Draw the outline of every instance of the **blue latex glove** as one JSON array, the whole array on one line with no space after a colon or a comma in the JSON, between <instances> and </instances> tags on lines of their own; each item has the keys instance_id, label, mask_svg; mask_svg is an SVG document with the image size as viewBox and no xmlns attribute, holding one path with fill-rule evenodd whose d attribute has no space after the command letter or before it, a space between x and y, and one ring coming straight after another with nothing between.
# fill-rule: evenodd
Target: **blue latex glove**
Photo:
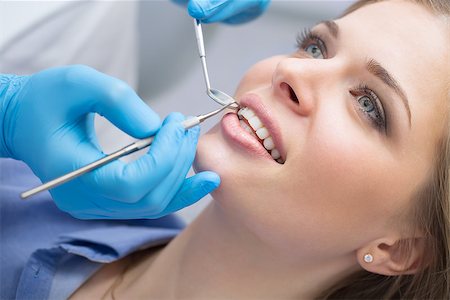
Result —
<instances>
[{"instance_id":1,"label":"blue latex glove","mask_svg":"<svg viewBox=\"0 0 450 300\"><path fill-rule=\"evenodd\" d=\"M219 186L220 179L216 173L204 172L187 179L185 177L194 159L200 128L196 127L186 131L180 123L185 118L180 114L171 114L163 123L161 128L159 118L136 94L127 84L83 65L49 69L29 76L0 75L0 153L2 157L9 157L24 161L43 182L47 181L87 164L104 156L97 142L94 129L94 112L99 113L125 132L137 138L143 138L158 132L149 151L137 160L127 164L121 161L116 161L55 188L50 192L57 206L75 217L83 219L102 218L124 219L147 218L156 218L180 209L195 202Z\"/></svg>"},{"instance_id":2,"label":"blue latex glove","mask_svg":"<svg viewBox=\"0 0 450 300\"><path fill-rule=\"evenodd\" d=\"M267 8L271 0L172 0L175 2L182 5L187 5L188 11L192 17L200 20L204 23L221 22L229 24L238 24L250 21L261 15Z\"/></svg>"}]
</instances>

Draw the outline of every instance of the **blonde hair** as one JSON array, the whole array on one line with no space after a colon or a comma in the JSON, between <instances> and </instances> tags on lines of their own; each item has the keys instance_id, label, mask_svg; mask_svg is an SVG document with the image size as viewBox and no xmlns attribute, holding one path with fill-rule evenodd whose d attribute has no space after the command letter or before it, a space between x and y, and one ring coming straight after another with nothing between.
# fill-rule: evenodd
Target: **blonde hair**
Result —
<instances>
[{"instance_id":1,"label":"blonde hair","mask_svg":"<svg viewBox=\"0 0 450 300\"><path fill-rule=\"evenodd\" d=\"M323 292L317 299L450 299L450 208L450 134L450 125L447 117L447 124L445 132L437 146L433 173L427 184L418 191L414 200L412 212L413 223L416 227L413 231L422 233L424 241L423 258L416 273L412 275L386 276L375 274L365 271L359 271L342 280ZM450 17L450 0L407 0L422 6L438 16ZM344 16L364 6L374 3L388 0L360 0L352 5L345 11ZM399 242L403 255L408 256L412 247L412 238ZM450 102L449 86L446 94Z\"/></svg>"}]
</instances>

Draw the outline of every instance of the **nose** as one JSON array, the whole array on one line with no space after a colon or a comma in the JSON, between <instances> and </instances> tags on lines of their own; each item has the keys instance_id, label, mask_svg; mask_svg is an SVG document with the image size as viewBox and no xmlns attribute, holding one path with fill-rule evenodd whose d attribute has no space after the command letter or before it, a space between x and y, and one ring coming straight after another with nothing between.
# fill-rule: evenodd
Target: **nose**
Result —
<instances>
[{"instance_id":1,"label":"nose","mask_svg":"<svg viewBox=\"0 0 450 300\"><path fill-rule=\"evenodd\" d=\"M282 59L275 68L272 79L272 87L275 94L275 98L281 101L294 111L302 116L310 116L316 110L320 100L324 94L332 91L334 84L339 77L339 67L330 60L323 60L307 58L302 59L289 57Z\"/></svg>"}]
</instances>

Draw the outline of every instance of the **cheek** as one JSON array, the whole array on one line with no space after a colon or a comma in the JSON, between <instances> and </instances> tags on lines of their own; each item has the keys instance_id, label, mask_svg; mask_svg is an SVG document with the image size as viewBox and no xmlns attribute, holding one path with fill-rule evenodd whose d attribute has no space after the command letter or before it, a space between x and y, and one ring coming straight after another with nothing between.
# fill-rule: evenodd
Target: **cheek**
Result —
<instances>
[{"instance_id":1,"label":"cheek","mask_svg":"<svg viewBox=\"0 0 450 300\"><path fill-rule=\"evenodd\" d=\"M272 211L260 225L259 231L266 231L266 237L271 237L273 243L286 246L285 251L291 249L304 250L304 254L318 255L322 252L323 256L345 253L358 247L377 236L390 224L390 220L398 211L400 200L405 198L405 187L401 185L399 178L399 165L395 164L385 147L377 141L366 136L364 131L356 128L354 123L344 122L330 124L326 121L316 120L322 125L313 128L304 139L297 139L296 143L288 145L293 149L282 177L279 181L279 193L284 196L276 204L272 204Z\"/></svg>"},{"instance_id":2,"label":"cheek","mask_svg":"<svg viewBox=\"0 0 450 300\"><path fill-rule=\"evenodd\" d=\"M360 124L350 121L342 121L329 124L316 128L304 149L303 157L306 161L309 179L318 190L325 193L331 199L340 199L340 206L350 209L356 204L369 208L375 212L379 212L377 208L384 208L381 201L389 197L386 186L394 185L398 181L392 174L398 175L398 170L401 166L398 162L394 161L392 156L379 134L375 132L359 128ZM395 186L390 187L395 190Z\"/></svg>"},{"instance_id":3,"label":"cheek","mask_svg":"<svg viewBox=\"0 0 450 300\"><path fill-rule=\"evenodd\" d=\"M395 182L385 171L393 167L390 163L390 156L379 141L375 141L366 135L370 134L356 128L354 124L340 122L336 124L332 124L317 128L309 142L305 147L301 159L305 165L306 179L312 189L311 193L317 200L319 204L330 209L329 218L334 219L341 219L348 223L350 219L357 223L372 216L376 218L385 207L382 202L389 197L385 187ZM345 220L346 217L352 218Z\"/></svg>"}]
</instances>

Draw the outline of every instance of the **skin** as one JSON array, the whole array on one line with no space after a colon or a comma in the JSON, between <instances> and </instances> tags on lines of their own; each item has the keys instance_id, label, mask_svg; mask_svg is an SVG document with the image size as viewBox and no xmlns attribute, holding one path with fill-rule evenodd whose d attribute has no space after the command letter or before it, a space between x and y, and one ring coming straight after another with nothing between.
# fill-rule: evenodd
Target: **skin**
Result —
<instances>
[{"instance_id":1,"label":"skin","mask_svg":"<svg viewBox=\"0 0 450 300\"><path fill-rule=\"evenodd\" d=\"M287 155L285 165L279 165L250 155L226 140L218 126L205 136L199 145L197 167L201 170L212 169L221 175L222 183L214 198L218 204L234 221L245 224L247 229L271 246L290 253L295 259L300 255L312 263L347 254L377 239L387 237L397 239L402 224L395 221L398 215L408 207L417 187L428 179L437 141L442 135L446 96L441 92L448 90L444 79L448 76L448 42L445 27L436 17L418 5L397 1L380 3L365 7L337 21L340 31L335 41L323 25L315 28L327 42L329 59L319 61L300 53L270 58L258 63L247 72L236 92L237 99L248 93L256 93L268 107L280 126ZM388 120L388 135L380 134L362 115L355 98L348 92L361 81L365 82L382 100ZM392 74L403 88L409 100L412 118L410 129L407 115L398 96L365 70L366 57L374 58ZM295 104L280 86L284 81L296 89L300 104ZM433 45L433 56L422 44ZM402 15L402 22L398 24L398 15Z\"/></svg>"},{"instance_id":2,"label":"skin","mask_svg":"<svg viewBox=\"0 0 450 300\"><path fill-rule=\"evenodd\" d=\"M323 24L314 28L327 45L326 59L316 59L301 51L290 55L273 57L257 63L244 76L235 94L238 100L249 94L257 94L280 128L286 162L282 166L271 160L252 155L227 139L219 124L202 138L198 147L196 170L215 170L221 177L221 186L213 195L214 201L189 227L157 255L147 255L125 272L124 279L114 292L116 297L132 298L265 299L312 298L320 291L346 275L362 268L375 273L390 275L415 272L414 263L421 258L420 237L409 236L402 229L409 224L407 218L399 217L411 207L414 194L429 178L438 140L443 136L447 107L448 87L445 78L449 78L449 41L445 25L441 20L420 6L402 1L389 1L366 6L335 22L339 25L339 35L335 40ZM377 130L361 110L357 97L349 93L362 81L381 99L387 119L387 134ZM374 58L391 73L407 95L411 112L411 125L399 96L365 69L367 58ZM77 292L73 298L93 291L110 297L105 287L111 287L111 279L124 271L119 261L110 273L104 268ZM407 238L417 240L410 260L399 258L396 241ZM292 102L282 83L288 83L296 92L300 103ZM362 259L366 252L374 255L374 262L367 264Z\"/></svg>"}]
</instances>

